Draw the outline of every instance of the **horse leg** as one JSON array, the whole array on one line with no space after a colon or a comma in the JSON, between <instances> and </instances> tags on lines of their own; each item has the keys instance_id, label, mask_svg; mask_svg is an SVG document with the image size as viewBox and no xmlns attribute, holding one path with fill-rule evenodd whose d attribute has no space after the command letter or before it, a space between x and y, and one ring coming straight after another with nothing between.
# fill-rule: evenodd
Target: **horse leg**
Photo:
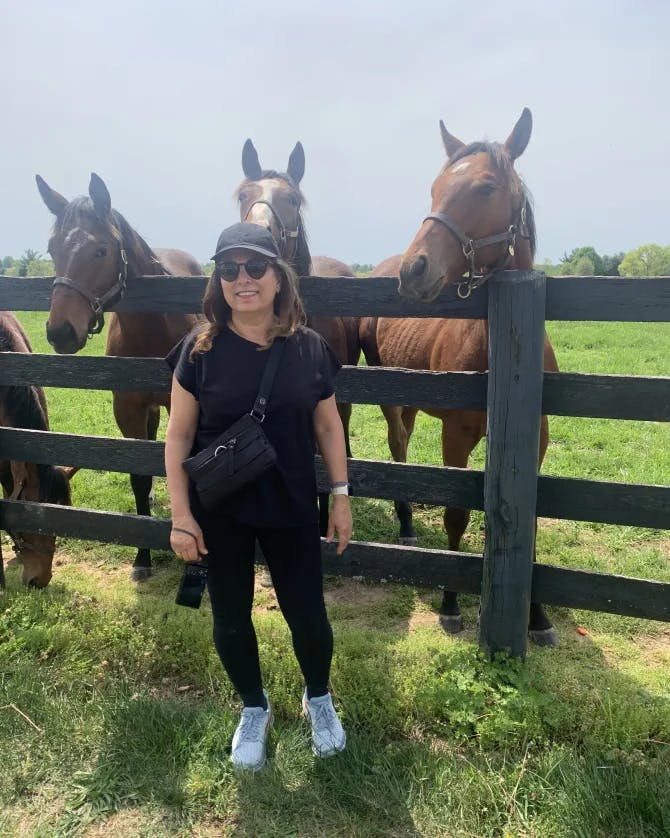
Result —
<instances>
[{"instance_id":1,"label":"horse leg","mask_svg":"<svg viewBox=\"0 0 670 838\"><path fill-rule=\"evenodd\" d=\"M338 411L342 422L345 438L346 456L351 459L352 455L350 443L350 437L349 433L350 421L352 413L352 405L349 403L338 403L337 404Z\"/></svg>"},{"instance_id":2,"label":"horse leg","mask_svg":"<svg viewBox=\"0 0 670 838\"><path fill-rule=\"evenodd\" d=\"M388 445L394 461L406 463L409 438L406 426L403 421L403 410L413 410L409 408L403 408L399 406L380 406L386 419L388 431ZM412 515L412 508L410 502L395 500L394 504L400 527L399 543L406 545L416 545L417 539L413 528Z\"/></svg>"},{"instance_id":3,"label":"horse leg","mask_svg":"<svg viewBox=\"0 0 670 838\"><path fill-rule=\"evenodd\" d=\"M160 422L160 408L156 406L151 406L148 413L147 434L147 438L152 441L156 441L158 429ZM154 477L151 475L151 486L149 494L149 502L151 509L155 504L154 481Z\"/></svg>"},{"instance_id":4,"label":"horse leg","mask_svg":"<svg viewBox=\"0 0 670 838\"><path fill-rule=\"evenodd\" d=\"M134 394L113 393L114 414L118 425L125 438L147 439L150 427L156 419L150 421L150 414L153 409L144 402L134 398ZM135 500L137 515L151 516L149 497L152 486L152 475L144 475L130 474L130 480ZM138 548L131 575L133 581L142 581L151 575L151 556L149 548Z\"/></svg>"},{"instance_id":5,"label":"horse leg","mask_svg":"<svg viewBox=\"0 0 670 838\"><path fill-rule=\"evenodd\" d=\"M558 646L558 636L542 605L538 603L531 603L529 618L529 639L538 646ZM548 444L548 422L547 417L543 416L541 421L540 440L539 465L541 466ZM533 561L536 562L536 547L534 543L533 554ZM537 521L536 519L535 530L537 535Z\"/></svg>"},{"instance_id":6,"label":"horse leg","mask_svg":"<svg viewBox=\"0 0 670 838\"><path fill-rule=\"evenodd\" d=\"M465 423L460 415L443 417L442 424L442 442L443 464L450 467L467 468L470 453L484 434L482 423L472 422ZM470 509L447 507L444 512L444 525L447 533L449 550L458 550L462 536L466 529L470 518ZM456 591L444 590L439 616L439 622L444 631L450 634L456 634L464 628Z\"/></svg>"}]
</instances>

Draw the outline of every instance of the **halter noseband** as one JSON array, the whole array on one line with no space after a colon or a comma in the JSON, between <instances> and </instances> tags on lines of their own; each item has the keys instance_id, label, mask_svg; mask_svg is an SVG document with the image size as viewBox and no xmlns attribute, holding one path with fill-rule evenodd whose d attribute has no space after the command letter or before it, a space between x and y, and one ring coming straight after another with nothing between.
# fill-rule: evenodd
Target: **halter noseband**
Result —
<instances>
[{"instance_id":1,"label":"halter noseband","mask_svg":"<svg viewBox=\"0 0 670 838\"><path fill-rule=\"evenodd\" d=\"M243 220L247 221L249 214L255 205L264 205L268 207L279 227L279 236L281 249L285 258L289 255L283 251L285 251L287 243L287 239L297 240L300 232L299 222L296 230L287 230L280 217L270 202L260 199L253 202L248 209Z\"/></svg>"},{"instance_id":2,"label":"halter noseband","mask_svg":"<svg viewBox=\"0 0 670 838\"><path fill-rule=\"evenodd\" d=\"M505 232L477 239L470 238L444 213L431 213L424 218L424 222L428 220L435 220L447 228L457 239L461 245L463 254L469 263L468 280L459 282L457 286L457 293L460 299L467 299L473 290L485 283L495 270L505 269L514 255L517 235L525 239L529 238L526 228L527 204L525 200L519 212L518 223L510 225ZM476 251L484 247L504 242L507 246L507 253L503 262L487 271L477 272L476 261Z\"/></svg>"},{"instance_id":3,"label":"halter noseband","mask_svg":"<svg viewBox=\"0 0 670 838\"><path fill-rule=\"evenodd\" d=\"M87 288L68 276L56 276L53 282L53 286L64 285L80 294L88 301L95 317L95 325L88 329L88 335L92 336L101 332L104 325L104 312L106 308L112 301L117 302L123 298L126 288L128 268L127 256L121 239L119 245L119 252L121 265L117 280L111 288L100 297L96 296Z\"/></svg>"}]
</instances>

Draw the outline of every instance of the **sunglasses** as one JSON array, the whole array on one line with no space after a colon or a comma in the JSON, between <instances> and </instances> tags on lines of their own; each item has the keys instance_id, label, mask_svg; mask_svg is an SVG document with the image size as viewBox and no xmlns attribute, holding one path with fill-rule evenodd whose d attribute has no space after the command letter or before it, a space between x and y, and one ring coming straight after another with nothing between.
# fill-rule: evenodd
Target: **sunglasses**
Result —
<instances>
[{"instance_id":1,"label":"sunglasses","mask_svg":"<svg viewBox=\"0 0 670 838\"><path fill-rule=\"evenodd\" d=\"M220 277L225 281L230 282L236 281L243 266L247 274L251 279L260 280L266 273L269 263L267 260L259 259L252 259L246 262L242 262L238 263L233 261L221 263L218 268Z\"/></svg>"}]
</instances>

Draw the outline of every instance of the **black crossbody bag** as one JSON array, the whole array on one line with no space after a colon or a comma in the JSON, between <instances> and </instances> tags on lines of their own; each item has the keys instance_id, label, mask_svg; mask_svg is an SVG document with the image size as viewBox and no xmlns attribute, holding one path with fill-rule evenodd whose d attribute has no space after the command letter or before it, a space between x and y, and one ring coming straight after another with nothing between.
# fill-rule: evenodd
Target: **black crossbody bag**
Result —
<instances>
[{"instance_id":1,"label":"black crossbody bag","mask_svg":"<svg viewBox=\"0 0 670 838\"><path fill-rule=\"evenodd\" d=\"M287 338L277 337L273 342L261 381L258 394L251 410L230 426L208 446L197 454L184 460L183 467L193 483L203 507L211 510L226 498L256 479L276 464L277 454L260 426L264 420L273 383Z\"/></svg>"}]
</instances>

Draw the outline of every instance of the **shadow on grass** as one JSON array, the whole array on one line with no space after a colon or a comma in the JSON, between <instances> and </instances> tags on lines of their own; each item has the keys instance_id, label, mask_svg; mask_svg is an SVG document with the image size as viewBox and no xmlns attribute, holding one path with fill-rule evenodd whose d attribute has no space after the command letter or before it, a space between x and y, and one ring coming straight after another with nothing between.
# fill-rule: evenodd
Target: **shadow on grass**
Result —
<instances>
[{"instance_id":1,"label":"shadow on grass","mask_svg":"<svg viewBox=\"0 0 670 838\"><path fill-rule=\"evenodd\" d=\"M0 762L8 768L2 795L5 805L38 796L44 783L61 790L65 803L50 835L71 835L124 811L160 812L166 824L163 834L199 834L197 825L206 822L222 826L212 834L259 835L388 835L501 834L504 829L531 834L664 836L669 826L665 802L670 792L670 697L613 666L608 651L576 631L577 623L569 611L552 610L563 645L557 650L531 650L525 668L486 663L477 658L472 627L459 639L443 637L432 625L410 623L410 617L433 593L386 585L396 616L386 607L367 608L368 586L357 586L335 583L350 599L333 616L337 647L333 676L336 700L349 736L347 751L332 760L318 760L310 753L308 728L299 715L300 678L283 621L272 611L261 611L258 620L263 664L277 719L272 735L268 767L255 776L235 775L227 757L239 710L212 650L208 613L188 614L172 604L180 567L175 562L135 591L121 609L102 597L92 601L63 580L42 592L19 590L18 569L11 569L0 619L0 706L16 703L43 732L39 735L16 713L0 714ZM111 665L98 674L104 658Z\"/></svg>"}]
</instances>

